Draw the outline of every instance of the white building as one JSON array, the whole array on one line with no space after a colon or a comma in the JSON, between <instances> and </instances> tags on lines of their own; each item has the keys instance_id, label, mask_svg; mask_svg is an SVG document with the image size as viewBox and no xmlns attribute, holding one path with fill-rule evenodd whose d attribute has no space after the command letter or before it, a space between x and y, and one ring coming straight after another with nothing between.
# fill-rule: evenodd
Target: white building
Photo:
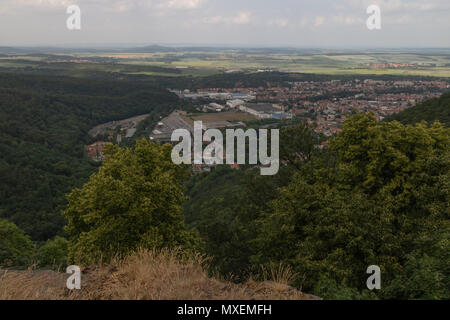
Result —
<instances>
[{"instance_id":1,"label":"white building","mask_svg":"<svg viewBox=\"0 0 450 320\"><path fill-rule=\"evenodd\" d=\"M268 119L272 118L272 114L273 114L278 111L278 110L273 107L272 104L245 104L238 107L241 111L251 114L260 119Z\"/></svg>"},{"instance_id":2,"label":"white building","mask_svg":"<svg viewBox=\"0 0 450 320\"><path fill-rule=\"evenodd\" d=\"M233 100L229 100L226 104L229 108L233 109L239 106L244 104L245 102L243 100L239 99L235 99Z\"/></svg>"}]
</instances>

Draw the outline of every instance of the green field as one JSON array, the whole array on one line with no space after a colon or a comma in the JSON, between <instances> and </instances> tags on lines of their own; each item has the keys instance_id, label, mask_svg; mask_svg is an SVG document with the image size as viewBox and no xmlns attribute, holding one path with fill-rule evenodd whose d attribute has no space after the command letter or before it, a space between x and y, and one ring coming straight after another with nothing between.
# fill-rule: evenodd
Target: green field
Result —
<instances>
[{"instance_id":1,"label":"green field","mask_svg":"<svg viewBox=\"0 0 450 320\"><path fill-rule=\"evenodd\" d=\"M134 75L163 76L175 77L186 76L203 77L230 71L255 72L262 69L294 73L345 75L353 74L358 75L389 75L450 77L450 51L436 52L400 52L382 53L378 52L340 53L302 53L301 51L288 53L260 52L229 50L184 51L143 53L123 52L119 53L115 52L76 53L72 54L59 55L30 55L4 56L0 57L0 68L21 68L70 70L75 75L88 71L119 73ZM392 67L381 67L376 64L408 64Z\"/></svg>"},{"instance_id":2,"label":"green field","mask_svg":"<svg viewBox=\"0 0 450 320\"><path fill-rule=\"evenodd\" d=\"M252 54L224 53L219 52L202 57L200 53L192 52L187 52L182 54L157 53L130 58L134 55L115 55L109 56L121 59L132 59L127 64L146 66L157 66L167 68L183 67L183 74L201 75L202 73L209 75L215 72L222 72L235 69L247 72L252 72L262 69L268 69L285 72L328 74L345 74L410 75L445 77L450 77L450 55L439 55L406 53L362 54L315 54L307 55L293 54L289 55L283 54ZM379 64L389 64L387 63L408 64L412 66L392 68L377 68L372 65Z\"/></svg>"}]
</instances>

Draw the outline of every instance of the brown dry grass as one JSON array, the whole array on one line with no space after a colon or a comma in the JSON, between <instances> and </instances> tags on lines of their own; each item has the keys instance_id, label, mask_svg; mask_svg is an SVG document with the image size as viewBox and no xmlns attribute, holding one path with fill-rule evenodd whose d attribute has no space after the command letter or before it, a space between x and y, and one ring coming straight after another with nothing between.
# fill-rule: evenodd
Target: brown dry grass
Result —
<instances>
[{"instance_id":1,"label":"brown dry grass","mask_svg":"<svg viewBox=\"0 0 450 320\"><path fill-rule=\"evenodd\" d=\"M258 282L251 279L245 283L239 285L210 278L205 271L206 260L201 255L192 255L188 258L183 256L180 251L174 250L151 251L147 250L142 250L123 260L117 260L108 265L84 270L82 276L82 290L70 291L65 288L65 280L68 275L49 271L0 272L0 300L57 300L76 299L99 300L267 300L297 300L314 299L315 297L304 294L288 285L292 274L290 270L282 267L278 270L272 270L266 273L273 281Z\"/></svg>"}]
</instances>

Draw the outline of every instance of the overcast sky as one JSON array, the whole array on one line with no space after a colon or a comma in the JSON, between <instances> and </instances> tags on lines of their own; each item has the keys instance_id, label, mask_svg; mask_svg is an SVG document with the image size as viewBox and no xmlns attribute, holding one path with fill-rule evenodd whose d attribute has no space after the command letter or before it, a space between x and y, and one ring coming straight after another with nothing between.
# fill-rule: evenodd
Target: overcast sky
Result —
<instances>
[{"instance_id":1,"label":"overcast sky","mask_svg":"<svg viewBox=\"0 0 450 320\"><path fill-rule=\"evenodd\" d=\"M69 45L140 44L177 44L271 46L319 47L450 47L450 0L179 0L0 0L0 46ZM66 21L69 16L66 12L67 6L77 4L82 12L82 29L78 31L67 31ZM370 4L376 4L381 8L382 30L369 31L366 26L367 15L366 10Z\"/></svg>"}]
</instances>

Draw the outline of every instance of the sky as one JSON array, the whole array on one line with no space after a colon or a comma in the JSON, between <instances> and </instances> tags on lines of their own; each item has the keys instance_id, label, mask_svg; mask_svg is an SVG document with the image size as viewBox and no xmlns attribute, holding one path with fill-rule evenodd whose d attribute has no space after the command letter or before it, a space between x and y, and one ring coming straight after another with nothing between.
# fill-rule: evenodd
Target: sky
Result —
<instances>
[{"instance_id":1,"label":"sky","mask_svg":"<svg viewBox=\"0 0 450 320\"><path fill-rule=\"evenodd\" d=\"M145 45L155 44L166 45L225 45L263 47L278 46L318 48L327 47L349 48L450 47L450 0L261 0L0 0L0 46L72 46L89 45L93 46L126 44ZM81 10L81 30L67 30L66 21L70 16L66 11L70 5L78 5ZM369 30L365 24L370 15L366 11L369 6L375 4L381 9L381 30Z\"/></svg>"}]
</instances>

